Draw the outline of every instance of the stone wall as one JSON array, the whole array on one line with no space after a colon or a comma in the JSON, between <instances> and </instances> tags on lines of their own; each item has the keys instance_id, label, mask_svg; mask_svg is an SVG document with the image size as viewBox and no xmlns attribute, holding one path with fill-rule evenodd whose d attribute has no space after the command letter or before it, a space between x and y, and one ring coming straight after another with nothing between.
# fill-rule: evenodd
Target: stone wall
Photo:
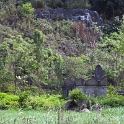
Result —
<instances>
[{"instance_id":1,"label":"stone wall","mask_svg":"<svg viewBox=\"0 0 124 124\"><path fill-rule=\"evenodd\" d=\"M82 90L82 93L83 91L86 95L90 96L88 95L97 96L106 96L107 88L107 86L77 86L77 88Z\"/></svg>"},{"instance_id":2,"label":"stone wall","mask_svg":"<svg viewBox=\"0 0 124 124\"><path fill-rule=\"evenodd\" d=\"M63 92L63 96L64 98L68 97L70 91L74 89L75 88L81 89L83 93L84 92L86 95L101 96L106 96L108 83L107 81L107 77L104 72L104 71L100 65L97 65L94 72L94 75L90 78L86 80L85 80L81 78L77 78L74 80L69 79L65 79L64 85L62 90Z\"/></svg>"}]
</instances>

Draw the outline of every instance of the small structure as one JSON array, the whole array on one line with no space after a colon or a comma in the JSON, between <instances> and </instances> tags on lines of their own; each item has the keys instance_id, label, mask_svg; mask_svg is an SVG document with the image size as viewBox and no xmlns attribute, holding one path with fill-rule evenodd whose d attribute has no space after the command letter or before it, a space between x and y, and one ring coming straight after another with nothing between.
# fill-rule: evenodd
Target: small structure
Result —
<instances>
[{"instance_id":1,"label":"small structure","mask_svg":"<svg viewBox=\"0 0 124 124\"><path fill-rule=\"evenodd\" d=\"M81 78L76 78L75 80L69 79L65 79L64 82L64 86L62 88L63 94L63 98L67 98L69 94L69 91L73 90L75 88L81 89L83 93L84 92L86 95L101 96L106 96L108 82L107 81L107 76L106 76L104 71L100 65L97 65L94 72L94 75L90 78L86 80L85 80Z\"/></svg>"}]
</instances>

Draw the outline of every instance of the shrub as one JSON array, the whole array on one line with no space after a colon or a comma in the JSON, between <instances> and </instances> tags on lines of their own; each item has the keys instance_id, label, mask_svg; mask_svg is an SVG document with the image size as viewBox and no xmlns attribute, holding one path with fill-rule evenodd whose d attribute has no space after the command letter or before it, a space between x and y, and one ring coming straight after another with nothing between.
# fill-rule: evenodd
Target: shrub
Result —
<instances>
[{"instance_id":1,"label":"shrub","mask_svg":"<svg viewBox=\"0 0 124 124\"><path fill-rule=\"evenodd\" d=\"M124 97L119 95L109 95L103 98L99 101L100 104L105 106L116 107L124 106Z\"/></svg>"},{"instance_id":2,"label":"shrub","mask_svg":"<svg viewBox=\"0 0 124 124\"><path fill-rule=\"evenodd\" d=\"M13 108L17 108L19 106L18 101L19 97L18 99L18 96L14 95L10 95L5 93L0 93L0 109L6 109Z\"/></svg>"},{"instance_id":3,"label":"shrub","mask_svg":"<svg viewBox=\"0 0 124 124\"><path fill-rule=\"evenodd\" d=\"M40 95L42 96L37 97L39 96L35 97L31 97L29 98L27 103L26 104L27 107L37 110L38 109L53 109L59 107L61 107L65 102L64 98L63 100L62 97L59 95Z\"/></svg>"},{"instance_id":4,"label":"shrub","mask_svg":"<svg viewBox=\"0 0 124 124\"><path fill-rule=\"evenodd\" d=\"M72 26L76 35L80 38L82 43L86 43L92 45L89 47L96 47L96 45L94 41L98 40L97 39L97 35L98 37L97 32L97 31L96 32L94 31L95 32L92 31L87 27L86 26L84 23L80 22L74 22ZM98 30L97 27L93 27L95 28L95 30Z\"/></svg>"},{"instance_id":5,"label":"shrub","mask_svg":"<svg viewBox=\"0 0 124 124\"><path fill-rule=\"evenodd\" d=\"M35 109L39 109L43 108L43 103L44 105L43 101L44 100L39 97L31 97L27 100L29 101L26 103L29 108L33 109L37 110Z\"/></svg>"},{"instance_id":6,"label":"shrub","mask_svg":"<svg viewBox=\"0 0 124 124\"><path fill-rule=\"evenodd\" d=\"M90 96L90 94L87 98L88 103L87 104L87 108L90 109L91 109L91 106L97 103L99 103L99 98L98 97Z\"/></svg>"},{"instance_id":7,"label":"shrub","mask_svg":"<svg viewBox=\"0 0 124 124\"><path fill-rule=\"evenodd\" d=\"M19 96L19 101L18 99L19 105L20 107L24 108L28 107L26 106L26 102L29 97L29 93L28 93L24 91L25 92L20 93Z\"/></svg>"},{"instance_id":8,"label":"shrub","mask_svg":"<svg viewBox=\"0 0 124 124\"><path fill-rule=\"evenodd\" d=\"M113 95L116 94L116 88L115 90L114 86L110 85L107 90L107 94L109 95Z\"/></svg>"},{"instance_id":9,"label":"shrub","mask_svg":"<svg viewBox=\"0 0 124 124\"><path fill-rule=\"evenodd\" d=\"M23 109L29 110L32 109L38 110L45 109L45 110L48 109L55 109L59 107L59 108L62 107L65 102L65 101L62 97L61 95L49 95L33 96L29 96L29 93L25 92L22 92L18 95L20 96L15 95L11 95L4 93L0 93L0 109L8 109L15 108L13 109L21 107Z\"/></svg>"},{"instance_id":10,"label":"shrub","mask_svg":"<svg viewBox=\"0 0 124 124\"><path fill-rule=\"evenodd\" d=\"M74 90L70 91L69 96L69 98L73 101L79 102L80 101L88 99L87 98L85 94L80 90L76 88L77 89L72 89Z\"/></svg>"},{"instance_id":11,"label":"shrub","mask_svg":"<svg viewBox=\"0 0 124 124\"><path fill-rule=\"evenodd\" d=\"M118 19L114 18L113 20L105 20L104 25L103 31L105 34L109 34L110 36L110 33L117 32L119 32L121 25L122 21Z\"/></svg>"},{"instance_id":12,"label":"shrub","mask_svg":"<svg viewBox=\"0 0 124 124\"><path fill-rule=\"evenodd\" d=\"M34 12L35 11L31 4L32 3L25 3L27 4L23 4L21 10L22 17L23 16L32 15Z\"/></svg>"}]
</instances>

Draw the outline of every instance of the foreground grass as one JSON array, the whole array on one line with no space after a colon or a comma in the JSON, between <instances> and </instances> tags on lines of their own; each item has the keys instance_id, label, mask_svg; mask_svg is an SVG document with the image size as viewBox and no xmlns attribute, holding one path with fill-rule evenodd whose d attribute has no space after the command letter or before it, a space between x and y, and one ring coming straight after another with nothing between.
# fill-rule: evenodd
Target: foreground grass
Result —
<instances>
[{"instance_id":1,"label":"foreground grass","mask_svg":"<svg viewBox=\"0 0 124 124\"><path fill-rule=\"evenodd\" d=\"M51 111L53 110L47 111L38 111L32 110L28 111L18 110L20 111L12 110L0 110L0 124L123 124L124 122L124 107L119 107L121 108L115 108L107 109L97 112L99 111L96 111L89 113L76 112L70 111Z\"/></svg>"}]
</instances>

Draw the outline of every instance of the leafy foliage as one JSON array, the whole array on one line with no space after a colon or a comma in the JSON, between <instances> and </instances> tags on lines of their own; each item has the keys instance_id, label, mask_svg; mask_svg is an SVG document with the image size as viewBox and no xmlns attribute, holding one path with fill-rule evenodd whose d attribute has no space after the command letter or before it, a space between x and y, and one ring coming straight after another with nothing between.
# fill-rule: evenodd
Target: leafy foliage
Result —
<instances>
[{"instance_id":1,"label":"leafy foliage","mask_svg":"<svg viewBox=\"0 0 124 124\"><path fill-rule=\"evenodd\" d=\"M34 12L34 7L33 9L31 3L25 3L27 4L23 4L21 10L21 12L22 16L26 16L27 15L35 13Z\"/></svg>"},{"instance_id":2,"label":"leafy foliage","mask_svg":"<svg viewBox=\"0 0 124 124\"><path fill-rule=\"evenodd\" d=\"M86 69L85 71L86 63L90 61L90 58L87 56L82 56L80 57L67 57L63 58L65 59L66 72L66 76L72 78L80 77L85 78L87 78L88 74L88 72Z\"/></svg>"},{"instance_id":3,"label":"leafy foliage","mask_svg":"<svg viewBox=\"0 0 124 124\"><path fill-rule=\"evenodd\" d=\"M19 98L18 102L21 108L25 108L26 106L26 100L28 99L29 95L27 92L22 92L19 94Z\"/></svg>"},{"instance_id":4,"label":"leafy foliage","mask_svg":"<svg viewBox=\"0 0 124 124\"><path fill-rule=\"evenodd\" d=\"M69 98L73 101L79 102L83 100L86 100L87 99L84 93L80 90L76 88L77 89L72 89L74 90L70 91L69 96Z\"/></svg>"},{"instance_id":5,"label":"leafy foliage","mask_svg":"<svg viewBox=\"0 0 124 124\"><path fill-rule=\"evenodd\" d=\"M119 19L119 17L115 17L114 19L110 20L105 20L104 25L103 33L104 31L104 33L109 35L114 32L115 32L119 33L120 27L121 29L122 20Z\"/></svg>"},{"instance_id":6,"label":"leafy foliage","mask_svg":"<svg viewBox=\"0 0 124 124\"><path fill-rule=\"evenodd\" d=\"M18 101L19 97L15 95L11 95L4 93L0 93L0 109L4 109L15 108L19 107Z\"/></svg>"},{"instance_id":7,"label":"leafy foliage","mask_svg":"<svg viewBox=\"0 0 124 124\"><path fill-rule=\"evenodd\" d=\"M64 98L63 100L62 97L59 95L48 95L50 94L46 95L36 96L32 96L27 92L21 92L18 96L16 95L11 95L4 93L0 93L0 109L10 109L14 108L18 109L16 108L29 109L27 110L32 109L36 109L34 110L43 109L53 109L58 107L62 107L62 106L65 102Z\"/></svg>"},{"instance_id":8,"label":"leafy foliage","mask_svg":"<svg viewBox=\"0 0 124 124\"><path fill-rule=\"evenodd\" d=\"M12 74L9 76L11 77L11 81L15 83L15 92L18 85L25 85L30 84L30 82L26 83L27 82L27 78L33 77L33 78L35 81L37 86L40 86L40 82L46 83L47 84L51 83L56 82L57 78L61 80L58 81L62 82L62 77L61 79L59 78L63 76L64 70L64 62L61 56L61 55L56 54L49 48L45 48L43 45L44 41L44 37L41 31L37 30L34 33L34 39L30 40L32 39L27 38L23 39L21 35L15 36L11 36L10 34L10 37L5 39L5 41L1 44L0 44L3 55L4 53L3 51L5 51L4 61L2 59L1 62L3 63L3 67L1 64L1 69L8 68L8 73ZM9 72L10 68L11 69L11 73Z\"/></svg>"},{"instance_id":9,"label":"leafy foliage","mask_svg":"<svg viewBox=\"0 0 124 124\"><path fill-rule=\"evenodd\" d=\"M59 107L63 107L62 106L65 102L65 100L60 97L62 96L58 95L42 95L39 97L32 97L28 100L30 101L27 101L28 106L29 106L33 109L45 109L45 110Z\"/></svg>"},{"instance_id":10,"label":"leafy foliage","mask_svg":"<svg viewBox=\"0 0 124 124\"><path fill-rule=\"evenodd\" d=\"M111 95L106 97L105 96L102 100L101 98L100 104L106 106L115 107L124 106L124 97L123 96L115 95Z\"/></svg>"}]
</instances>

